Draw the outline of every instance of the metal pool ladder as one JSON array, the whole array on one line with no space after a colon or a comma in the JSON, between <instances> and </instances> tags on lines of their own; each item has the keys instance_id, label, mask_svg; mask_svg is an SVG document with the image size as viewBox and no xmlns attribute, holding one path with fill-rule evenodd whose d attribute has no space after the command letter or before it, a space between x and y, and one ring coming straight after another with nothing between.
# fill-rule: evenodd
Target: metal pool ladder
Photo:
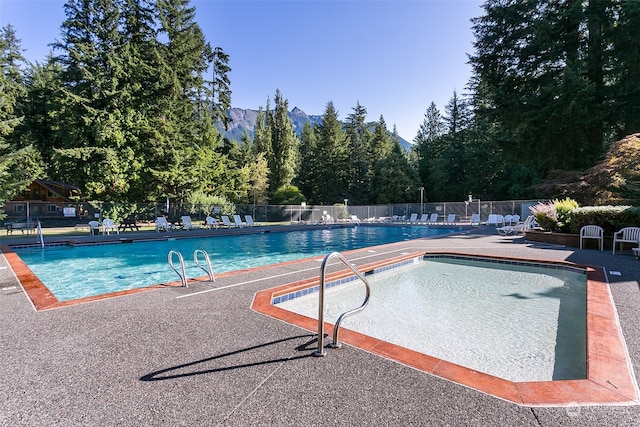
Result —
<instances>
[{"instance_id":1,"label":"metal pool ladder","mask_svg":"<svg viewBox=\"0 0 640 427\"><path fill-rule=\"evenodd\" d=\"M168 254L168 262L171 268L177 273L181 280L183 287L188 287L186 273L185 268L184 259L181 253L175 250L170 250ZM215 281L215 279L211 265L210 260L208 253L204 250L200 249L196 249L194 252L194 261L197 267L204 271L208 276L210 281ZM180 268L180 272L174 265L173 260L174 256L177 256L179 262ZM199 259L198 254L202 254L206 263L207 269L201 264Z\"/></svg>"},{"instance_id":2,"label":"metal pool ladder","mask_svg":"<svg viewBox=\"0 0 640 427\"><path fill-rule=\"evenodd\" d=\"M327 345L331 348L339 348L343 345L338 340L339 329L342 322L345 318L362 310L367 306L370 296L370 286L367 280L344 256L337 252L333 252L326 256L321 264L321 268L319 290L318 334L318 348L313 352L313 356L320 357L326 356L326 351L324 347L324 296L326 272L326 268L330 259L336 257L346 266L365 284L366 292L365 298L361 306L345 312L339 316L335 324L333 332L333 342Z\"/></svg>"}]
</instances>

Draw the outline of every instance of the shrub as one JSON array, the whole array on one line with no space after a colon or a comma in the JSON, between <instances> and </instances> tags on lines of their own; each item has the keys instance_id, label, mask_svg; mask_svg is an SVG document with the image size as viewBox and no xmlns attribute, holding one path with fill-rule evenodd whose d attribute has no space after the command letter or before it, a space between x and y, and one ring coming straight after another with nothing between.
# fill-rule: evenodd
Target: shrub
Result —
<instances>
[{"instance_id":1,"label":"shrub","mask_svg":"<svg viewBox=\"0 0 640 427\"><path fill-rule=\"evenodd\" d=\"M287 185L278 189L273 195L271 199L271 203L279 205L292 204L299 204L307 200L297 187L293 185Z\"/></svg>"},{"instance_id":2,"label":"shrub","mask_svg":"<svg viewBox=\"0 0 640 427\"><path fill-rule=\"evenodd\" d=\"M598 225L604 229L605 234L610 235L624 227L640 225L640 207L624 206L590 206L575 209L571 213L571 221L569 231L577 234L582 226L591 224Z\"/></svg>"},{"instance_id":3,"label":"shrub","mask_svg":"<svg viewBox=\"0 0 640 427\"><path fill-rule=\"evenodd\" d=\"M540 203L530 208L531 211L539 225L544 229L548 231L569 231L572 220L572 212L579 207L578 203L574 200L567 198L563 200L556 200L545 203Z\"/></svg>"}]
</instances>

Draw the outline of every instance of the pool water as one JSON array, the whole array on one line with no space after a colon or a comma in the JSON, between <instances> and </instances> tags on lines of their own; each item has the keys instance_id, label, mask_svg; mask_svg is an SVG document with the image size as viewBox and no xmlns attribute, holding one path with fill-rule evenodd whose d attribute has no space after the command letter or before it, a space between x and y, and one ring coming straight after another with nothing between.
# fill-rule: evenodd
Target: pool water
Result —
<instances>
[{"instance_id":1,"label":"pool water","mask_svg":"<svg viewBox=\"0 0 640 427\"><path fill-rule=\"evenodd\" d=\"M553 269L533 265L499 264L481 261L440 258L426 259L413 265L367 276L371 286L371 299L366 309L344 320L343 327L360 333L479 371L515 382L578 379L586 378L586 273L577 269ZM364 285L357 280L329 288L325 296L326 308L325 320L333 324L340 314L361 304L364 297ZM318 294L314 293L279 303L279 307L317 320Z\"/></svg>"},{"instance_id":2,"label":"pool water","mask_svg":"<svg viewBox=\"0 0 640 427\"><path fill-rule=\"evenodd\" d=\"M94 245L70 245L39 248L14 248L14 250L33 272L55 296L60 301L67 301L79 298L106 294L180 280L169 266L167 259L170 250L176 250L184 256L187 277L192 278L207 275L193 263L193 254L196 249L206 250L209 255L214 274L261 266L327 254L333 251L343 251L419 238L431 237L456 232L458 228L430 228L422 226L404 227L352 226L340 228L303 230L288 232L267 232L198 238L175 239Z\"/></svg>"}]
</instances>

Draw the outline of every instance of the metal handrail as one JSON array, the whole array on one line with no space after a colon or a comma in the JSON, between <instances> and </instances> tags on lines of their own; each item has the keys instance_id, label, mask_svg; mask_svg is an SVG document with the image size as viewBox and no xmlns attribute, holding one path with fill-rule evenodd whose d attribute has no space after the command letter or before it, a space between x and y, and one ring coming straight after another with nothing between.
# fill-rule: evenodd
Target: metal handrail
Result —
<instances>
[{"instance_id":1,"label":"metal handrail","mask_svg":"<svg viewBox=\"0 0 640 427\"><path fill-rule=\"evenodd\" d=\"M210 281L215 281L215 279L212 268L210 260L208 253L204 250L200 249L196 249L194 252L194 261L196 265L208 275ZM207 265L208 269L201 265L198 258L198 254L203 254L203 255Z\"/></svg>"},{"instance_id":2,"label":"metal handrail","mask_svg":"<svg viewBox=\"0 0 640 427\"><path fill-rule=\"evenodd\" d=\"M168 254L168 262L170 266L178 275L181 279L183 287L188 287L183 257L181 253L175 250L170 250ZM173 263L173 255L177 255L180 265L181 269L181 273L176 269Z\"/></svg>"},{"instance_id":3,"label":"metal handrail","mask_svg":"<svg viewBox=\"0 0 640 427\"><path fill-rule=\"evenodd\" d=\"M347 317L364 309L369 302L370 294L370 286L364 275L360 272L352 265L348 261L344 256L337 252L333 252L326 256L321 264L321 268L319 289L318 335L318 347L313 353L314 356L321 357L326 355L326 351L324 348L324 295L325 286L326 268L330 259L336 257L345 265L365 284L366 292L365 298L363 304L359 307L353 309L341 314L338 318L335 324L333 334L333 342L328 345L332 348L340 348L341 344L338 339L338 335L341 322Z\"/></svg>"}]
</instances>

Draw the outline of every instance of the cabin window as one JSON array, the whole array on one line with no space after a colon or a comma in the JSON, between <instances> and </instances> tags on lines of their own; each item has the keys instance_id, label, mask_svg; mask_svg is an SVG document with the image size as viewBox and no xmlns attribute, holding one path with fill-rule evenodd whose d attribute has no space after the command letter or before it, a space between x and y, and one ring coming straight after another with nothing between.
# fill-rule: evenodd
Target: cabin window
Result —
<instances>
[{"instance_id":1,"label":"cabin window","mask_svg":"<svg viewBox=\"0 0 640 427\"><path fill-rule=\"evenodd\" d=\"M23 204L14 204L13 207L13 211L17 213L21 213L25 211L25 205Z\"/></svg>"}]
</instances>

